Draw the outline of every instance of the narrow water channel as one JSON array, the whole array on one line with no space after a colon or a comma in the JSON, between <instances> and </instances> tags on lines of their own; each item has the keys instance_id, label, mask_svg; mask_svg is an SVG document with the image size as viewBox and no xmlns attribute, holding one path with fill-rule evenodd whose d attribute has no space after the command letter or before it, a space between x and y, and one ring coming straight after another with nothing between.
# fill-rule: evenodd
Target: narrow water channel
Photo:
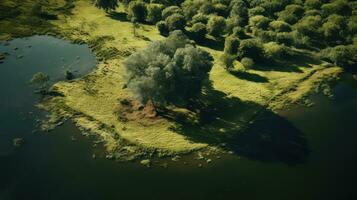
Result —
<instances>
[{"instance_id":1,"label":"narrow water channel","mask_svg":"<svg viewBox=\"0 0 357 200\"><path fill-rule=\"evenodd\" d=\"M25 200L100 199L168 199L172 200L191 199L290 199L302 200L331 199L354 199L357 159L357 128L355 116L357 112L357 81L347 74L333 87L334 98L330 99L320 94L311 97L316 106L309 108L299 106L287 111L281 112L278 122L285 121L284 126L268 117L264 118L251 129L252 135L256 132L272 132L271 135L290 135L298 133L299 148L304 150L296 152L294 144L293 150L277 142L279 148L263 147L266 156L261 158L262 150L240 155L227 155L199 168L196 161L190 157L186 157L180 162L168 161L168 168L158 167L146 168L134 162L121 163L98 156L95 160L91 157L93 153L100 155L101 147L94 147L90 139L82 136L73 124L69 122L49 133L34 132L38 112L34 107L37 97L28 83L34 73L41 71L49 74L53 82L64 79L64 70L69 68L80 76L89 72L95 65L95 58L86 45L75 45L65 41L45 36L35 36L27 39L16 39L8 44L0 43L0 51L9 53L0 67L0 200ZM12 143L12 138L23 137L26 141L21 147L15 148Z\"/></svg>"}]
</instances>

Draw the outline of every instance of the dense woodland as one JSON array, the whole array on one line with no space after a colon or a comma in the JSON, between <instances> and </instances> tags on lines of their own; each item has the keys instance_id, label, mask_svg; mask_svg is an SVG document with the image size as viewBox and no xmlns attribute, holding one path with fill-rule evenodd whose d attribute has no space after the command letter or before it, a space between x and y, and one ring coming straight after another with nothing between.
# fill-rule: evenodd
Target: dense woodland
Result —
<instances>
[{"instance_id":1,"label":"dense woodland","mask_svg":"<svg viewBox=\"0 0 357 200\"><path fill-rule=\"evenodd\" d=\"M228 68L232 66L233 60L238 59L247 67L251 67L255 62L282 61L294 55L292 49L296 48L312 51L322 59L343 67L350 68L356 64L357 45L357 2L350 0L179 0L175 1L161 0L132 1L128 0L96 0L95 5L109 12L114 11L119 4L123 4L126 8L128 19L134 22L155 24L162 35L166 35L170 32L176 30L182 30L192 39L201 44L210 44L216 47L224 46L225 54L222 59Z\"/></svg>"},{"instance_id":2,"label":"dense woodland","mask_svg":"<svg viewBox=\"0 0 357 200\"><path fill-rule=\"evenodd\" d=\"M135 27L141 24L149 24L156 25L161 35L170 36L166 43L155 43L143 51L133 55L124 63L129 74L128 85L140 99L151 99L158 102L173 102L170 98L175 93L180 93L182 97L189 99L200 92L204 78L208 78L208 73L212 65L210 56L196 50L191 45L185 47L187 37L200 45L224 51L221 60L227 70L232 70L235 61L240 61L246 69L251 68L258 64L283 64L296 59L297 54L302 52L318 59L327 61L350 70L355 70L357 58L357 2L352 0L178 0L174 1L158 0L95 0L95 6L104 10L110 14L116 14L118 5L124 7L125 14ZM188 90L187 84L198 87L193 90ZM184 48L178 52L174 52L180 47ZM151 55L157 55L154 59ZM176 31L181 31L179 35ZM206 58L207 62L203 63Z\"/></svg>"}]
</instances>

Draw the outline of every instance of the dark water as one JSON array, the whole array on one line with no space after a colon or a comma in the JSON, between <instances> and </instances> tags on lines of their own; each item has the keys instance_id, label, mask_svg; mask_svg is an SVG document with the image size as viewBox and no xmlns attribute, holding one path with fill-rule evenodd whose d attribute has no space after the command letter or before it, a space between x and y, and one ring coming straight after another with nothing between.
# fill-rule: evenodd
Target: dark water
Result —
<instances>
[{"instance_id":1,"label":"dark water","mask_svg":"<svg viewBox=\"0 0 357 200\"><path fill-rule=\"evenodd\" d=\"M0 50L7 49L14 55L13 49L16 43L24 57L20 61L10 55L0 67L1 94L0 104L0 200L34 199L38 200L47 199L162 199L300 199L353 199L356 184L357 150L356 142L357 82L347 75L334 87L335 99L329 99L321 95L311 97L316 104L313 108L298 107L286 112L282 112L278 120L268 116L259 121L250 131L253 135L257 132L270 132L273 137L277 134L291 139L291 135L302 139L289 140L291 146L302 145L303 150L295 154L280 141L273 145L268 145L253 154L244 154L242 150L240 155L227 155L208 164L204 164L202 168L197 167L198 162L189 157L183 158L188 163L160 160L168 163L168 168L154 167L148 169L134 162L120 163L102 158L100 147L93 147L89 138L83 137L70 122L47 134L31 133L36 113L33 104L36 98L25 83L31 78L31 74L38 71L47 71L55 80L63 78L62 60L58 57L64 57L67 65L77 61L76 56L80 55L79 66L83 73L91 69L95 61L87 48L51 38L36 37L29 40L17 40L8 47L0 46ZM25 144L19 148L12 147L13 137L25 137ZM32 51L25 48L26 44L32 44ZM95 159L91 158L93 153L100 155ZM265 159L257 156L265 152ZM259 149L258 144L252 147ZM28 114L32 111L33 115Z\"/></svg>"}]
</instances>

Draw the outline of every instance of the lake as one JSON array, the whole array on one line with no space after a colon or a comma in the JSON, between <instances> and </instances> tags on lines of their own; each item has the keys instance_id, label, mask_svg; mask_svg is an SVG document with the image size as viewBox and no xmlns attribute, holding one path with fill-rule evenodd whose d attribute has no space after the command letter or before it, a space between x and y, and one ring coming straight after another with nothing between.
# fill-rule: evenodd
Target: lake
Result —
<instances>
[{"instance_id":1,"label":"lake","mask_svg":"<svg viewBox=\"0 0 357 200\"><path fill-rule=\"evenodd\" d=\"M78 130L70 121L48 133L43 133L37 130L36 125L42 113L34 107L40 96L33 94L34 88L28 83L34 73L43 72L51 76L51 83L65 79L64 71L69 69L78 77L88 73L96 66L95 56L86 45L78 45L48 36L35 36L0 44L0 52L9 52L0 68L0 200L45 199L87 199L171 199L284 199L308 200L325 199L354 199L357 161L357 133L356 115L357 111L357 81L349 74L345 74L339 82L334 85L333 90L334 97L331 99L319 94L310 97L316 106L311 107L295 106L291 110L281 112L277 115L265 114L247 130L246 136L237 138L237 147L234 155L223 155L200 168L196 165L201 162L190 156L186 156L178 162L160 158L159 163L168 162L168 168L157 166L147 168L135 162L118 162L104 158L103 149L99 146L94 146L91 138L82 136ZM21 147L13 147L12 140L18 137L24 138L25 142ZM93 153L97 155L96 159L92 158ZM262 139L257 141L256 136Z\"/></svg>"}]
</instances>

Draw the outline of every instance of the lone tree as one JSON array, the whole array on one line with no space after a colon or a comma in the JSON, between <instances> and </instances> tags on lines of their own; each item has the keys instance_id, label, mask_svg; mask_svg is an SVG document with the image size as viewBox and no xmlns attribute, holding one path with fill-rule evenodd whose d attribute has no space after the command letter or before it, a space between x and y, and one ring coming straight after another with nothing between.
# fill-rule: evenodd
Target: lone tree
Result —
<instances>
[{"instance_id":1,"label":"lone tree","mask_svg":"<svg viewBox=\"0 0 357 200\"><path fill-rule=\"evenodd\" d=\"M118 5L118 0L95 0L95 6L101 9L103 9L107 12L112 11L110 10L115 10Z\"/></svg>"},{"instance_id":2,"label":"lone tree","mask_svg":"<svg viewBox=\"0 0 357 200\"><path fill-rule=\"evenodd\" d=\"M190 44L188 39L180 30L171 32L170 36L164 40L151 43L146 49L133 54L124 61L124 65L126 70L127 86L133 92L134 96L144 104L151 101L154 106L171 104L176 105L184 105L200 94L203 86L203 82L208 79L208 74L212 67L212 63L213 59L209 53Z\"/></svg>"}]
</instances>

